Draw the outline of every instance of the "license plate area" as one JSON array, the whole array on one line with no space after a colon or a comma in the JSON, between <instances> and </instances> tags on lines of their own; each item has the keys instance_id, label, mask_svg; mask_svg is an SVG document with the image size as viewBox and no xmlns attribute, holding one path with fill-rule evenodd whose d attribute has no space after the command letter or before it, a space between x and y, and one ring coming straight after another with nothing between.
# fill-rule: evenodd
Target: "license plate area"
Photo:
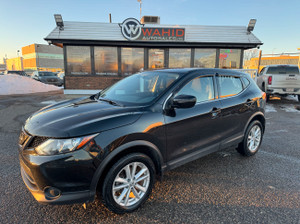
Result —
<instances>
[{"instance_id":1,"label":"license plate area","mask_svg":"<svg viewBox=\"0 0 300 224\"><path fill-rule=\"evenodd\" d=\"M286 77L286 80L297 80L297 77L294 75L290 75Z\"/></svg>"},{"instance_id":2,"label":"license plate area","mask_svg":"<svg viewBox=\"0 0 300 224\"><path fill-rule=\"evenodd\" d=\"M294 88L286 88L286 92L294 92Z\"/></svg>"}]
</instances>

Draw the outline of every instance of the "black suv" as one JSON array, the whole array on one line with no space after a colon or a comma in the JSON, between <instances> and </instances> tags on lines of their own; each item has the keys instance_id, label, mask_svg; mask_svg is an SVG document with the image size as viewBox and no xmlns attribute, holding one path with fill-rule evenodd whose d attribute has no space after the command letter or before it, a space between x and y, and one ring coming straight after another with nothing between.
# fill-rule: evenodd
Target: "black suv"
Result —
<instances>
[{"instance_id":1,"label":"black suv","mask_svg":"<svg viewBox=\"0 0 300 224\"><path fill-rule=\"evenodd\" d=\"M230 70L214 69L169 69L144 72L130 76L95 95L58 103L44 108L30 116L26 122L19 137L21 172L24 182L37 201L48 204L81 203L93 201L97 192L109 209L117 213L131 212L139 207L149 197L156 177L161 177L164 172L221 149L231 146L237 146L238 152L245 156L252 156L259 150L265 127L264 109L266 101L266 97L249 75Z\"/></svg>"},{"instance_id":2,"label":"black suv","mask_svg":"<svg viewBox=\"0 0 300 224\"><path fill-rule=\"evenodd\" d=\"M22 76L28 76L24 71L16 70L10 70L5 73L7 74L16 74Z\"/></svg>"}]
</instances>

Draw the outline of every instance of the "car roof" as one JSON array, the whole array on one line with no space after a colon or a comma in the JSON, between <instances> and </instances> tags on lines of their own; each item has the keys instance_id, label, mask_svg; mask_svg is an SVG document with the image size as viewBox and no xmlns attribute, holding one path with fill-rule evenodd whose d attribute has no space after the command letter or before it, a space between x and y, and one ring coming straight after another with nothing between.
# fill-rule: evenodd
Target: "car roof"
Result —
<instances>
[{"instance_id":1,"label":"car roof","mask_svg":"<svg viewBox=\"0 0 300 224\"><path fill-rule=\"evenodd\" d=\"M298 65L284 64L278 64L276 65L268 65L264 67L298 67Z\"/></svg>"},{"instance_id":2,"label":"car roof","mask_svg":"<svg viewBox=\"0 0 300 224\"><path fill-rule=\"evenodd\" d=\"M229 69L210 68L209 68L176 68L172 69L167 69L151 70L148 71L155 71L172 73L176 73L182 75L186 75L191 73L192 72L197 72L197 70L200 74L206 75L204 74L211 73L228 74L228 73L236 75L244 75L246 74L241 71L240 71Z\"/></svg>"}]
</instances>

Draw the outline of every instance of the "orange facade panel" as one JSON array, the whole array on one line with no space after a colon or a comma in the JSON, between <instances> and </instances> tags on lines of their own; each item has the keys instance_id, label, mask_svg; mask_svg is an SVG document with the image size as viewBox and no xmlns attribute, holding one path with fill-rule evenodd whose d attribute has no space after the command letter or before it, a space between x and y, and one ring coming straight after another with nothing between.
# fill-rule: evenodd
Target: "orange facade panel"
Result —
<instances>
[{"instance_id":1,"label":"orange facade panel","mask_svg":"<svg viewBox=\"0 0 300 224\"><path fill-rule=\"evenodd\" d=\"M24 69L29 68L36 67L37 66L36 62L36 58L31 58L29 59L23 59L23 63Z\"/></svg>"},{"instance_id":2,"label":"orange facade panel","mask_svg":"<svg viewBox=\"0 0 300 224\"><path fill-rule=\"evenodd\" d=\"M35 44L33 44L23 47L22 48L22 55L31 54L31 53L35 53Z\"/></svg>"}]
</instances>

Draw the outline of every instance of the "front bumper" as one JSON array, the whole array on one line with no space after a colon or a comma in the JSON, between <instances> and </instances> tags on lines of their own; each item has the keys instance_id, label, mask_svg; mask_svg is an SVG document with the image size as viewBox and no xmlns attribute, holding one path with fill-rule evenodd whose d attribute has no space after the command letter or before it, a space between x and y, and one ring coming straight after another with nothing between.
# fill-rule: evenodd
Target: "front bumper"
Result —
<instances>
[{"instance_id":1,"label":"front bumper","mask_svg":"<svg viewBox=\"0 0 300 224\"><path fill-rule=\"evenodd\" d=\"M65 204L91 202L95 197L95 192L90 190L91 183L95 172L97 168L95 164L98 164L97 157L92 156L86 148L90 146L88 145L83 149L69 153L50 156L38 156L33 149L23 149L20 145L19 152L19 156L22 179L29 190L37 201L43 204Z\"/></svg>"}]
</instances>

